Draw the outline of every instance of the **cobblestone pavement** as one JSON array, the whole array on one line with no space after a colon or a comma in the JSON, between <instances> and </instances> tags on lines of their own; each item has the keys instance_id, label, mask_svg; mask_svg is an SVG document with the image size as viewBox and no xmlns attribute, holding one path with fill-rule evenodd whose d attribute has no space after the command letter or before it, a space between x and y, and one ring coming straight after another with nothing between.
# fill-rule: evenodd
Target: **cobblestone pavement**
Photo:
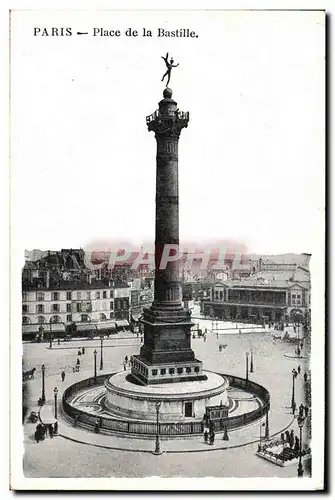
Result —
<instances>
[{"instance_id":1,"label":"cobblestone pavement","mask_svg":"<svg viewBox=\"0 0 335 500\"><path fill-rule=\"evenodd\" d=\"M32 438L34 426L25 423L24 430L25 451L24 460L24 469L26 477L144 477L150 475L166 477L176 476L193 477L270 477L296 477L295 466L279 467L256 456L256 444L223 450L218 449L207 449L201 439L174 440L175 454L168 442L163 442L162 447L167 452L157 457L148 452L155 445L151 440L135 440L99 435L102 445L120 439L125 449L125 442L146 447L147 452L124 451L103 448L73 441L73 434L69 439L59 436L36 444ZM286 426L291 417L290 410L292 387L292 369L301 366L301 373L295 382L297 406L303 401L303 374L306 369L306 360L284 357L292 346L280 340L274 340L270 333L254 333L217 336L210 332L205 343L203 339L193 339L192 345L197 357L203 361L205 369L245 377L245 352L252 348L254 353L254 372L249 374L250 379L265 386L271 393L270 434ZM49 348L48 344L24 344L24 360L26 369L36 367L35 380L27 382L29 408L36 408L37 399L41 394L41 364L46 366L46 396L49 407L53 404L53 388L57 385L60 399L64 389L76 381L93 375L93 351L97 348L99 368L100 344L97 340L88 341L76 340ZM139 352L140 339L130 333L128 339L124 333L104 341L104 370L97 373L109 373L123 369L123 358ZM258 439L260 426L256 425L231 434L229 445L236 445L245 432ZM80 373L73 373L72 368L76 363L78 347L85 346L86 353L80 357ZM65 382L61 382L60 374L63 369L67 372ZM188 451L196 449L200 452L184 454L186 440ZM223 343L228 346L220 353L218 346ZM80 432L87 436L91 434L80 429ZM293 427L297 432L297 426L295 421ZM216 439L215 448L220 443ZM60 421L60 427L66 424Z\"/></svg>"}]
</instances>

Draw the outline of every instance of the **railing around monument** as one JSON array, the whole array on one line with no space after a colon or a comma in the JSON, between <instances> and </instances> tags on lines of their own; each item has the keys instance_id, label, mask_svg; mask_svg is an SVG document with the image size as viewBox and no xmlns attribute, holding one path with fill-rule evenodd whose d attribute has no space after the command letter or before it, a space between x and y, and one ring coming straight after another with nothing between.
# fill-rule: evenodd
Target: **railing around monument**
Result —
<instances>
[{"instance_id":1,"label":"railing around monument","mask_svg":"<svg viewBox=\"0 0 335 500\"><path fill-rule=\"evenodd\" d=\"M94 377L83 380L71 386L64 391L62 402L64 412L73 422L93 430L98 420L101 431L108 433L119 433L155 436L157 432L157 427L156 423L151 422L123 420L117 418L107 417L103 417L91 414L71 405L68 401L73 395L86 388L101 384L113 374L99 375L95 383ZM220 374L228 379L231 387L245 389L255 394L262 402L261 406L254 410L244 414L227 417L213 422L215 431L230 430L236 429L249 424L262 418L270 409L270 396L268 391L262 386L254 382L238 377L225 374ZM199 421L182 422L178 423L162 422L159 425L159 432L161 436L201 435L204 430L204 422Z\"/></svg>"}]
</instances>

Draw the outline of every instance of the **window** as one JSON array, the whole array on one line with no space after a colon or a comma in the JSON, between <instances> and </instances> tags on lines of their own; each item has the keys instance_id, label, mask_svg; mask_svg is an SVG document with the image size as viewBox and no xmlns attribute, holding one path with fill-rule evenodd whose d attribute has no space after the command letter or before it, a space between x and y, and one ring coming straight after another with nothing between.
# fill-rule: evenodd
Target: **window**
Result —
<instances>
[{"instance_id":1,"label":"window","mask_svg":"<svg viewBox=\"0 0 335 500\"><path fill-rule=\"evenodd\" d=\"M103 291L103 297L104 299L107 298L107 291Z\"/></svg>"},{"instance_id":2,"label":"window","mask_svg":"<svg viewBox=\"0 0 335 500\"><path fill-rule=\"evenodd\" d=\"M29 294L27 292L23 292L22 296L23 300L24 301L28 301L29 299Z\"/></svg>"},{"instance_id":3,"label":"window","mask_svg":"<svg viewBox=\"0 0 335 500\"><path fill-rule=\"evenodd\" d=\"M66 306L66 308L67 312L71 312L72 311L71 307L71 303L67 303Z\"/></svg>"},{"instance_id":4,"label":"window","mask_svg":"<svg viewBox=\"0 0 335 500\"><path fill-rule=\"evenodd\" d=\"M45 318L42 316L38 316L37 318L38 324L44 324L45 322Z\"/></svg>"},{"instance_id":5,"label":"window","mask_svg":"<svg viewBox=\"0 0 335 500\"><path fill-rule=\"evenodd\" d=\"M58 316L54 316L50 319L50 323L61 323L61 318Z\"/></svg>"},{"instance_id":6,"label":"window","mask_svg":"<svg viewBox=\"0 0 335 500\"><path fill-rule=\"evenodd\" d=\"M166 370L164 367L162 370L161 368L161 372L160 370L161 375L165 375L166 374Z\"/></svg>"},{"instance_id":7,"label":"window","mask_svg":"<svg viewBox=\"0 0 335 500\"><path fill-rule=\"evenodd\" d=\"M114 318L114 314L112 311L110 314L110 319L113 319Z\"/></svg>"},{"instance_id":8,"label":"window","mask_svg":"<svg viewBox=\"0 0 335 500\"><path fill-rule=\"evenodd\" d=\"M96 292L96 299L100 299L100 292Z\"/></svg>"},{"instance_id":9,"label":"window","mask_svg":"<svg viewBox=\"0 0 335 500\"><path fill-rule=\"evenodd\" d=\"M223 291L220 291L220 300L223 300Z\"/></svg>"},{"instance_id":10,"label":"window","mask_svg":"<svg viewBox=\"0 0 335 500\"><path fill-rule=\"evenodd\" d=\"M114 296L114 290L110 290L110 298L113 298Z\"/></svg>"},{"instance_id":11,"label":"window","mask_svg":"<svg viewBox=\"0 0 335 500\"><path fill-rule=\"evenodd\" d=\"M22 307L22 312L24 313L28 313L29 311L29 306L25 304L23 304Z\"/></svg>"},{"instance_id":12,"label":"window","mask_svg":"<svg viewBox=\"0 0 335 500\"><path fill-rule=\"evenodd\" d=\"M66 299L68 300L72 300L72 293L71 292L67 292L66 295Z\"/></svg>"},{"instance_id":13,"label":"window","mask_svg":"<svg viewBox=\"0 0 335 500\"><path fill-rule=\"evenodd\" d=\"M77 300L81 300L81 293L79 290L77 293Z\"/></svg>"},{"instance_id":14,"label":"window","mask_svg":"<svg viewBox=\"0 0 335 500\"><path fill-rule=\"evenodd\" d=\"M110 309L113 310L114 308L114 303L112 302L110 302Z\"/></svg>"},{"instance_id":15,"label":"window","mask_svg":"<svg viewBox=\"0 0 335 500\"><path fill-rule=\"evenodd\" d=\"M52 300L54 301L58 301L59 299L59 292L52 292Z\"/></svg>"},{"instance_id":16,"label":"window","mask_svg":"<svg viewBox=\"0 0 335 500\"><path fill-rule=\"evenodd\" d=\"M76 305L77 309L77 312L81 312L82 310L82 304L81 303L77 303Z\"/></svg>"},{"instance_id":17,"label":"window","mask_svg":"<svg viewBox=\"0 0 335 500\"><path fill-rule=\"evenodd\" d=\"M169 368L169 374L172 375L173 375L175 371L174 368Z\"/></svg>"},{"instance_id":18,"label":"window","mask_svg":"<svg viewBox=\"0 0 335 500\"><path fill-rule=\"evenodd\" d=\"M69 314L67 315L66 316L66 321L68 322L72 322L72 316L73 315Z\"/></svg>"},{"instance_id":19,"label":"window","mask_svg":"<svg viewBox=\"0 0 335 500\"><path fill-rule=\"evenodd\" d=\"M82 322L86 322L89 321L89 318L87 314L82 314L80 319Z\"/></svg>"},{"instance_id":20,"label":"window","mask_svg":"<svg viewBox=\"0 0 335 500\"><path fill-rule=\"evenodd\" d=\"M37 292L36 295L36 300L39 301L44 301L44 293L42 292Z\"/></svg>"},{"instance_id":21,"label":"window","mask_svg":"<svg viewBox=\"0 0 335 500\"><path fill-rule=\"evenodd\" d=\"M296 295L294 294L292 294L292 299L295 299L296 297Z\"/></svg>"},{"instance_id":22,"label":"window","mask_svg":"<svg viewBox=\"0 0 335 500\"><path fill-rule=\"evenodd\" d=\"M59 312L60 308L59 310L59 304L52 304L52 312Z\"/></svg>"},{"instance_id":23,"label":"window","mask_svg":"<svg viewBox=\"0 0 335 500\"><path fill-rule=\"evenodd\" d=\"M191 367L186 367L186 373L191 373Z\"/></svg>"},{"instance_id":24,"label":"window","mask_svg":"<svg viewBox=\"0 0 335 500\"><path fill-rule=\"evenodd\" d=\"M90 300L91 298L91 293L89 290L87 293L87 299Z\"/></svg>"},{"instance_id":25,"label":"window","mask_svg":"<svg viewBox=\"0 0 335 500\"><path fill-rule=\"evenodd\" d=\"M185 404L184 410L185 412L185 417L192 417L193 415L193 406L192 402L188 402L186 403Z\"/></svg>"},{"instance_id":26,"label":"window","mask_svg":"<svg viewBox=\"0 0 335 500\"><path fill-rule=\"evenodd\" d=\"M215 291L215 300L218 300L219 298L219 292L217 291Z\"/></svg>"},{"instance_id":27,"label":"window","mask_svg":"<svg viewBox=\"0 0 335 500\"><path fill-rule=\"evenodd\" d=\"M31 322L29 317L27 317L23 316L22 319L22 324L30 324Z\"/></svg>"},{"instance_id":28,"label":"window","mask_svg":"<svg viewBox=\"0 0 335 500\"><path fill-rule=\"evenodd\" d=\"M180 374L184 373L183 372L183 368L179 367L177 369L177 373Z\"/></svg>"},{"instance_id":29,"label":"window","mask_svg":"<svg viewBox=\"0 0 335 500\"><path fill-rule=\"evenodd\" d=\"M199 373L199 366L196 366L194 369L195 372L198 373Z\"/></svg>"},{"instance_id":30,"label":"window","mask_svg":"<svg viewBox=\"0 0 335 500\"><path fill-rule=\"evenodd\" d=\"M44 313L44 305L40 304L39 303L36 307L36 312L39 313Z\"/></svg>"},{"instance_id":31,"label":"window","mask_svg":"<svg viewBox=\"0 0 335 500\"><path fill-rule=\"evenodd\" d=\"M107 319L105 314L104 313L100 313L100 320L106 320Z\"/></svg>"},{"instance_id":32,"label":"window","mask_svg":"<svg viewBox=\"0 0 335 500\"><path fill-rule=\"evenodd\" d=\"M106 304L107 303L103 302L102 307L103 310L106 310L107 309Z\"/></svg>"},{"instance_id":33,"label":"window","mask_svg":"<svg viewBox=\"0 0 335 500\"><path fill-rule=\"evenodd\" d=\"M157 375L158 371L157 369L153 369L152 371L152 375L155 376Z\"/></svg>"}]
</instances>

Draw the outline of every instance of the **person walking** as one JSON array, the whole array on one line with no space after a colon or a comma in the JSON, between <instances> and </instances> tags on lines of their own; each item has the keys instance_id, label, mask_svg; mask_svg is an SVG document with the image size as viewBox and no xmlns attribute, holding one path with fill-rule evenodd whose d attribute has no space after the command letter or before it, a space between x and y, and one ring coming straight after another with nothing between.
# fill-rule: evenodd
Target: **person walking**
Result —
<instances>
[{"instance_id":1,"label":"person walking","mask_svg":"<svg viewBox=\"0 0 335 500\"><path fill-rule=\"evenodd\" d=\"M304 405L302 404L300 404L299 409L299 417L303 417L304 413Z\"/></svg>"},{"instance_id":2,"label":"person walking","mask_svg":"<svg viewBox=\"0 0 335 500\"><path fill-rule=\"evenodd\" d=\"M54 424L54 428L53 429L54 435L57 435L58 433L58 422L57 420Z\"/></svg>"},{"instance_id":3,"label":"person walking","mask_svg":"<svg viewBox=\"0 0 335 500\"><path fill-rule=\"evenodd\" d=\"M77 358L76 365L79 366L80 366L80 362L79 358Z\"/></svg>"},{"instance_id":4,"label":"person walking","mask_svg":"<svg viewBox=\"0 0 335 500\"><path fill-rule=\"evenodd\" d=\"M205 430L204 435L204 441L207 445L208 443L208 432L209 431Z\"/></svg>"},{"instance_id":5,"label":"person walking","mask_svg":"<svg viewBox=\"0 0 335 500\"><path fill-rule=\"evenodd\" d=\"M307 378L308 378L306 371L304 374L304 381L307 382Z\"/></svg>"},{"instance_id":6,"label":"person walking","mask_svg":"<svg viewBox=\"0 0 335 500\"><path fill-rule=\"evenodd\" d=\"M85 349L86 348L82 347L82 354L85 354Z\"/></svg>"},{"instance_id":7,"label":"person walking","mask_svg":"<svg viewBox=\"0 0 335 500\"><path fill-rule=\"evenodd\" d=\"M65 377L66 375L64 369L61 373L61 379L63 383L65 379Z\"/></svg>"},{"instance_id":8,"label":"person walking","mask_svg":"<svg viewBox=\"0 0 335 500\"><path fill-rule=\"evenodd\" d=\"M300 364L297 369L299 376L301 372L301 369ZM299 349L299 353L300 355L300 351Z\"/></svg>"},{"instance_id":9,"label":"person walking","mask_svg":"<svg viewBox=\"0 0 335 500\"><path fill-rule=\"evenodd\" d=\"M127 368L127 367L125 362L123 363L124 369L125 372Z\"/></svg>"},{"instance_id":10,"label":"person walking","mask_svg":"<svg viewBox=\"0 0 335 500\"><path fill-rule=\"evenodd\" d=\"M125 358L125 362L127 365L128 361L128 357L126 354Z\"/></svg>"},{"instance_id":11,"label":"person walking","mask_svg":"<svg viewBox=\"0 0 335 500\"><path fill-rule=\"evenodd\" d=\"M51 424L48 425L49 436L52 440L54 434L53 425Z\"/></svg>"}]
</instances>

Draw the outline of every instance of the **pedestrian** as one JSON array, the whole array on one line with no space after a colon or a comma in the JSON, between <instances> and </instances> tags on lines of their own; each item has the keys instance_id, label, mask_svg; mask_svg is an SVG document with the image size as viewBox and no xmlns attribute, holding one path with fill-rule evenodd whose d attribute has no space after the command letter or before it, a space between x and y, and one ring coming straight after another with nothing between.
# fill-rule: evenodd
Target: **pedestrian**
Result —
<instances>
[{"instance_id":1,"label":"pedestrian","mask_svg":"<svg viewBox=\"0 0 335 500\"><path fill-rule=\"evenodd\" d=\"M309 413L309 409L307 405L304 407L305 415L306 419L307 418Z\"/></svg>"},{"instance_id":2,"label":"pedestrian","mask_svg":"<svg viewBox=\"0 0 335 500\"><path fill-rule=\"evenodd\" d=\"M283 432L281 434L281 441L284 442L285 440L285 436Z\"/></svg>"},{"instance_id":3,"label":"pedestrian","mask_svg":"<svg viewBox=\"0 0 335 500\"><path fill-rule=\"evenodd\" d=\"M94 431L95 433L99 433L99 419L98 419L95 424Z\"/></svg>"},{"instance_id":4,"label":"pedestrian","mask_svg":"<svg viewBox=\"0 0 335 500\"><path fill-rule=\"evenodd\" d=\"M294 451L298 452L300 448L299 438L296 436L295 438Z\"/></svg>"},{"instance_id":5,"label":"pedestrian","mask_svg":"<svg viewBox=\"0 0 335 500\"><path fill-rule=\"evenodd\" d=\"M76 367L73 367L72 370L74 372L76 372Z\"/></svg>"},{"instance_id":6,"label":"pedestrian","mask_svg":"<svg viewBox=\"0 0 335 500\"><path fill-rule=\"evenodd\" d=\"M307 378L308 378L306 371L304 374L304 381L307 382Z\"/></svg>"},{"instance_id":7,"label":"pedestrian","mask_svg":"<svg viewBox=\"0 0 335 500\"><path fill-rule=\"evenodd\" d=\"M86 348L82 347L82 354L85 354L85 349Z\"/></svg>"},{"instance_id":8,"label":"pedestrian","mask_svg":"<svg viewBox=\"0 0 335 500\"><path fill-rule=\"evenodd\" d=\"M229 438L227 431L227 426L225 426L224 431L223 440L227 440L228 442Z\"/></svg>"},{"instance_id":9,"label":"pedestrian","mask_svg":"<svg viewBox=\"0 0 335 500\"><path fill-rule=\"evenodd\" d=\"M54 432L53 428L53 425L51 424L48 425L49 436L52 440Z\"/></svg>"},{"instance_id":10,"label":"pedestrian","mask_svg":"<svg viewBox=\"0 0 335 500\"><path fill-rule=\"evenodd\" d=\"M294 374L295 380L297 378L298 374L298 373L295 369Z\"/></svg>"},{"instance_id":11,"label":"pedestrian","mask_svg":"<svg viewBox=\"0 0 335 500\"><path fill-rule=\"evenodd\" d=\"M287 429L285 432L285 440L288 444L290 440L290 433Z\"/></svg>"},{"instance_id":12,"label":"pedestrian","mask_svg":"<svg viewBox=\"0 0 335 500\"><path fill-rule=\"evenodd\" d=\"M205 430L204 435L204 441L207 445L208 441L208 432L209 431Z\"/></svg>"},{"instance_id":13,"label":"pedestrian","mask_svg":"<svg viewBox=\"0 0 335 500\"><path fill-rule=\"evenodd\" d=\"M58 337L58 342L57 342L59 346L60 344L60 339Z\"/></svg>"},{"instance_id":14,"label":"pedestrian","mask_svg":"<svg viewBox=\"0 0 335 500\"><path fill-rule=\"evenodd\" d=\"M210 436L210 444L213 445L215 440L215 433L213 429Z\"/></svg>"},{"instance_id":15,"label":"pedestrian","mask_svg":"<svg viewBox=\"0 0 335 500\"><path fill-rule=\"evenodd\" d=\"M126 363L124 361L123 365L124 367L124 371L126 371Z\"/></svg>"},{"instance_id":16,"label":"pedestrian","mask_svg":"<svg viewBox=\"0 0 335 500\"><path fill-rule=\"evenodd\" d=\"M301 369L300 364L297 369L299 375L301 373ZM299 350L299 354L300 354L300 350L298 349Z\"/></svg>"},{"instance_id":17,"label":"pedestrian","mask_svg":"<svg viewBox=\"0 0 335 500\"><path fill-rule=\"evenodd\" d=\"M81 350L79 348L77 355L80 356L81 354Z\"/></svg>"},{"instance_id":18,"label":"pedestrian","mask_svg":"<svg viewBox=\"0 0 335 500\"><path fill-rule=\"evenodd\" d=\"M61 378L63 383L65 379L65 377L66 375L64 369L61 373Z\"/></svg>"},{"instance_id":19,"label":"pedestrian","mask_svg":"<svg viewBox=\"0 0 335 500\"><path fill-rule=\"evenodd\" d=\"M299 409L299 417L303 417L304 411L304 405L302 404L300 404Z\"/></svg>"},{"instance_id":20,"label":"pedestrian","mask_svg":"<svg viewBox=\"0 0 335 500\"><path fill-rule=\"evenodd\" d=\"M128 361L128 357L126 354L125 359L125 360L126 365Z\"/></svg>"},{"instance_id":21,"label":"pedestrian","mask_svg":"<svg viewBox=\"0 0 335 500\"><path fill-rule=\"evenodd\" d=\"M57 435L58 433L58 424L57 420L54 424L54 428L53 429L54 435Z\"/></svg>"},{"instance_id":22,"label":"pedestrian","mask_svg":"<svg viewBox=\"0 0 335 500\"><path fill-rule=\"evenodd\" d=\"M77 360L76 365L79 366L80 366L80 361L78 357Z\"/></svg>"}]
</instances>

